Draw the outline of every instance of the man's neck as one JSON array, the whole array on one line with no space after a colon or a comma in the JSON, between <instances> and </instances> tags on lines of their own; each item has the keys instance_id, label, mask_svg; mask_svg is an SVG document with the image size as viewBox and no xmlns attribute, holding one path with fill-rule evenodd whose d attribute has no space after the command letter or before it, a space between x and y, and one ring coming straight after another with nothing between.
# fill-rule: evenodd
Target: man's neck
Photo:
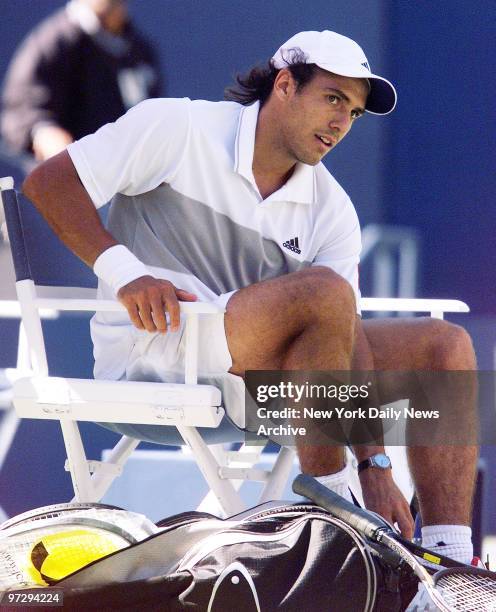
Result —
<instances>
[{"instance_id":1,"label":"man's neck","mask_svg":"<svg viewBox=\"0 0 496 612\"><path fill-rule=\"evenodd\" d=\"M256 171L254 163L253 168L253 173L260 195L264 200L277 191L287 182L293 173L294 169L294 166L283 175L275 175L261 171Z\"/></svg>"},{"instance_id":2,"label":"man's neck","mask_svg":"<svg viewBox=\"0 0 496 612\"><path fill-rule=\"evenodd\" d=\"M284 185L291 176L296 165L294 159L290 158L280 141L277 124L270 115L269 107L263 106L259 114L256 129L252 171L259 191L263 199L265 199Z\"/></svg>"}]
</instances>

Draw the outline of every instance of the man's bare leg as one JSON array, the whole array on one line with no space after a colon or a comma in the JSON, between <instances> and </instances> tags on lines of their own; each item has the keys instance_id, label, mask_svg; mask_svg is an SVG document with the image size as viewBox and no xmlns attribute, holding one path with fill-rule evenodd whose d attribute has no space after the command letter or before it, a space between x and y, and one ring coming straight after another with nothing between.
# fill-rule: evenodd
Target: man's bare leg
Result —
<instances>
[{"instance_id":1,"label":"man's bare leg","mask_svg":"<svg viewBox=\"0 0 496 612\"><path fill-rule=\"evenodd\" d=\"M412 539L414 532L414 523L409 504L394 481L391 470L367 469L360 472L359 477L363 498L366 508L378 513L392 524L397 524L403 536L408 539ZM364 326L362 321L358 319L355 330L355 340L352 361L352 372L364 372L367 381L361 379L360 384L370 380L376 382L373 374L375 369L372 351L364 331ZM378 453L384 453L383 439L375 434L377 445L367 444L353 444L353 450L358 463ZM373 384L372 389L374 396L369 398L371 406L377 406L382 403L378 395L377 384Z\"/></svg>"},{"instance_id":2,"label":"man's bare leg","mask_svg":"<svg viewBox=\"0 0 496 612\"><path fill-rule=\"evenodd\" d=\"M228 303L225 319L226 336L233 361L232 373L243 376L246 370L350 370L356 312L353 292L349 284L328 268L312 267L304 270L251 285L235 293ZM316 476L338 472L344 465L344 448L329 446L323 448L302 444L297 447L302 472Z\"/></svg>"},{"instance_id":3,"label":"man's bare leg","mask_svg":"<svg viewBox=\"0 0 496 612\"><path fill-rule=\"evenodd\" d=\"M379 371L394 371L387 381L387 388L381 389L381 399L385 402L408 397L408 381L401 376L401 372L429 370L440 371L470 371L476 369L476 361L471 341L467 333L461 328L443 321L425 318L409 319L376 319L363 321L362 325L373 356L374 368ZM466 445L434 447L430 446L415 446L408 449L409 464L419 500L423 525L451 524L456 525L470 525L472 501L474 492L478 446ZM462 398L454 394L451 409L459 419L460 429L475 422L476 397L475 380L474 385L466 389Z\"/></svg>"}]
</instances>

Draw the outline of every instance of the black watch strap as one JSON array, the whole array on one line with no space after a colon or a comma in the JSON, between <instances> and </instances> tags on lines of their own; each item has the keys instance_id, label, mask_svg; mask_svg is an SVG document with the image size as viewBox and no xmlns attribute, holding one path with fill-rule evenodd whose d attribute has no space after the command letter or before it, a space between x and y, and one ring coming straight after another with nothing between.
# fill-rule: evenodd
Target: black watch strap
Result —
<instances>
[{"instance_id":1,"label":"black watch strap","mask_svg":"<svg viewBox=\"0 0 496 612\"><path fill-rule=\"evenodd\" d=\"M357 467L357 471L359 475L363 470L364 470L374 465L374 464L371 458L367 458L359 463Z\"/></svg>"},{"instance_id":2,"label":"black watch strap","mask_svg":"<svg viewBox=\"0 0 496 612\"><path fill-rule=\"evenodd\" d=\"M374 467L380 469L391 469L391 462L388 456L381 453L379 453L368 458L360 462L357 467L357 473L360 474L364 470L370 467ZM380 465L385 460L388 465ZM377 456L377 460L373 460L376 458Z\"/></svg>"}]
</instances>

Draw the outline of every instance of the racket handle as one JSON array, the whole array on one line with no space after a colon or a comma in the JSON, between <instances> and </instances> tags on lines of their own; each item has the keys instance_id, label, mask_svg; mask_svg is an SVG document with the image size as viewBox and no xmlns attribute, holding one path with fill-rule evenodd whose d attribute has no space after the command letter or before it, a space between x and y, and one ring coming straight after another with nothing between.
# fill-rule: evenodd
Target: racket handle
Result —
<instances>
[{"instance_id":1,"label":"racket handle","mask_svg":"<svg viewBox=\"0 0 496 612\"><path fill-rule=\"evenodd\" d=\"M305 474L299 474L293 482L292 488L295 493L306 497L328 511L334 516L342 520L349 525L355 528L359 532L372 540L376 540L378 530L390 532L390 528L385 521L363 509L356 506L320 483L314 478Z\"/></svg>"}]
</instances>

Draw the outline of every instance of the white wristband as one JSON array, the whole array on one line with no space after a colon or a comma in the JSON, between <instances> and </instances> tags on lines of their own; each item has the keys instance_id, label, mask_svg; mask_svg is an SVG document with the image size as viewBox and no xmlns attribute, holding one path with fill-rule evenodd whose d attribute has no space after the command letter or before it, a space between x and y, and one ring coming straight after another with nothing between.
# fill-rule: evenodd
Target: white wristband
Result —
<instances>
[{"instance_id":1,"label":"white wristband","mask_svg":"<svg viewBox=\"0 0 496 612\"><path fill-rule=\"evenodd\" d=\"M106 250L99 255L96 260L93 267L95 274L111 288L116 295L120 288L138 278L150 274L146 266L128 249L122 245L116 245Z\"/></svg>"}]
</instances>

